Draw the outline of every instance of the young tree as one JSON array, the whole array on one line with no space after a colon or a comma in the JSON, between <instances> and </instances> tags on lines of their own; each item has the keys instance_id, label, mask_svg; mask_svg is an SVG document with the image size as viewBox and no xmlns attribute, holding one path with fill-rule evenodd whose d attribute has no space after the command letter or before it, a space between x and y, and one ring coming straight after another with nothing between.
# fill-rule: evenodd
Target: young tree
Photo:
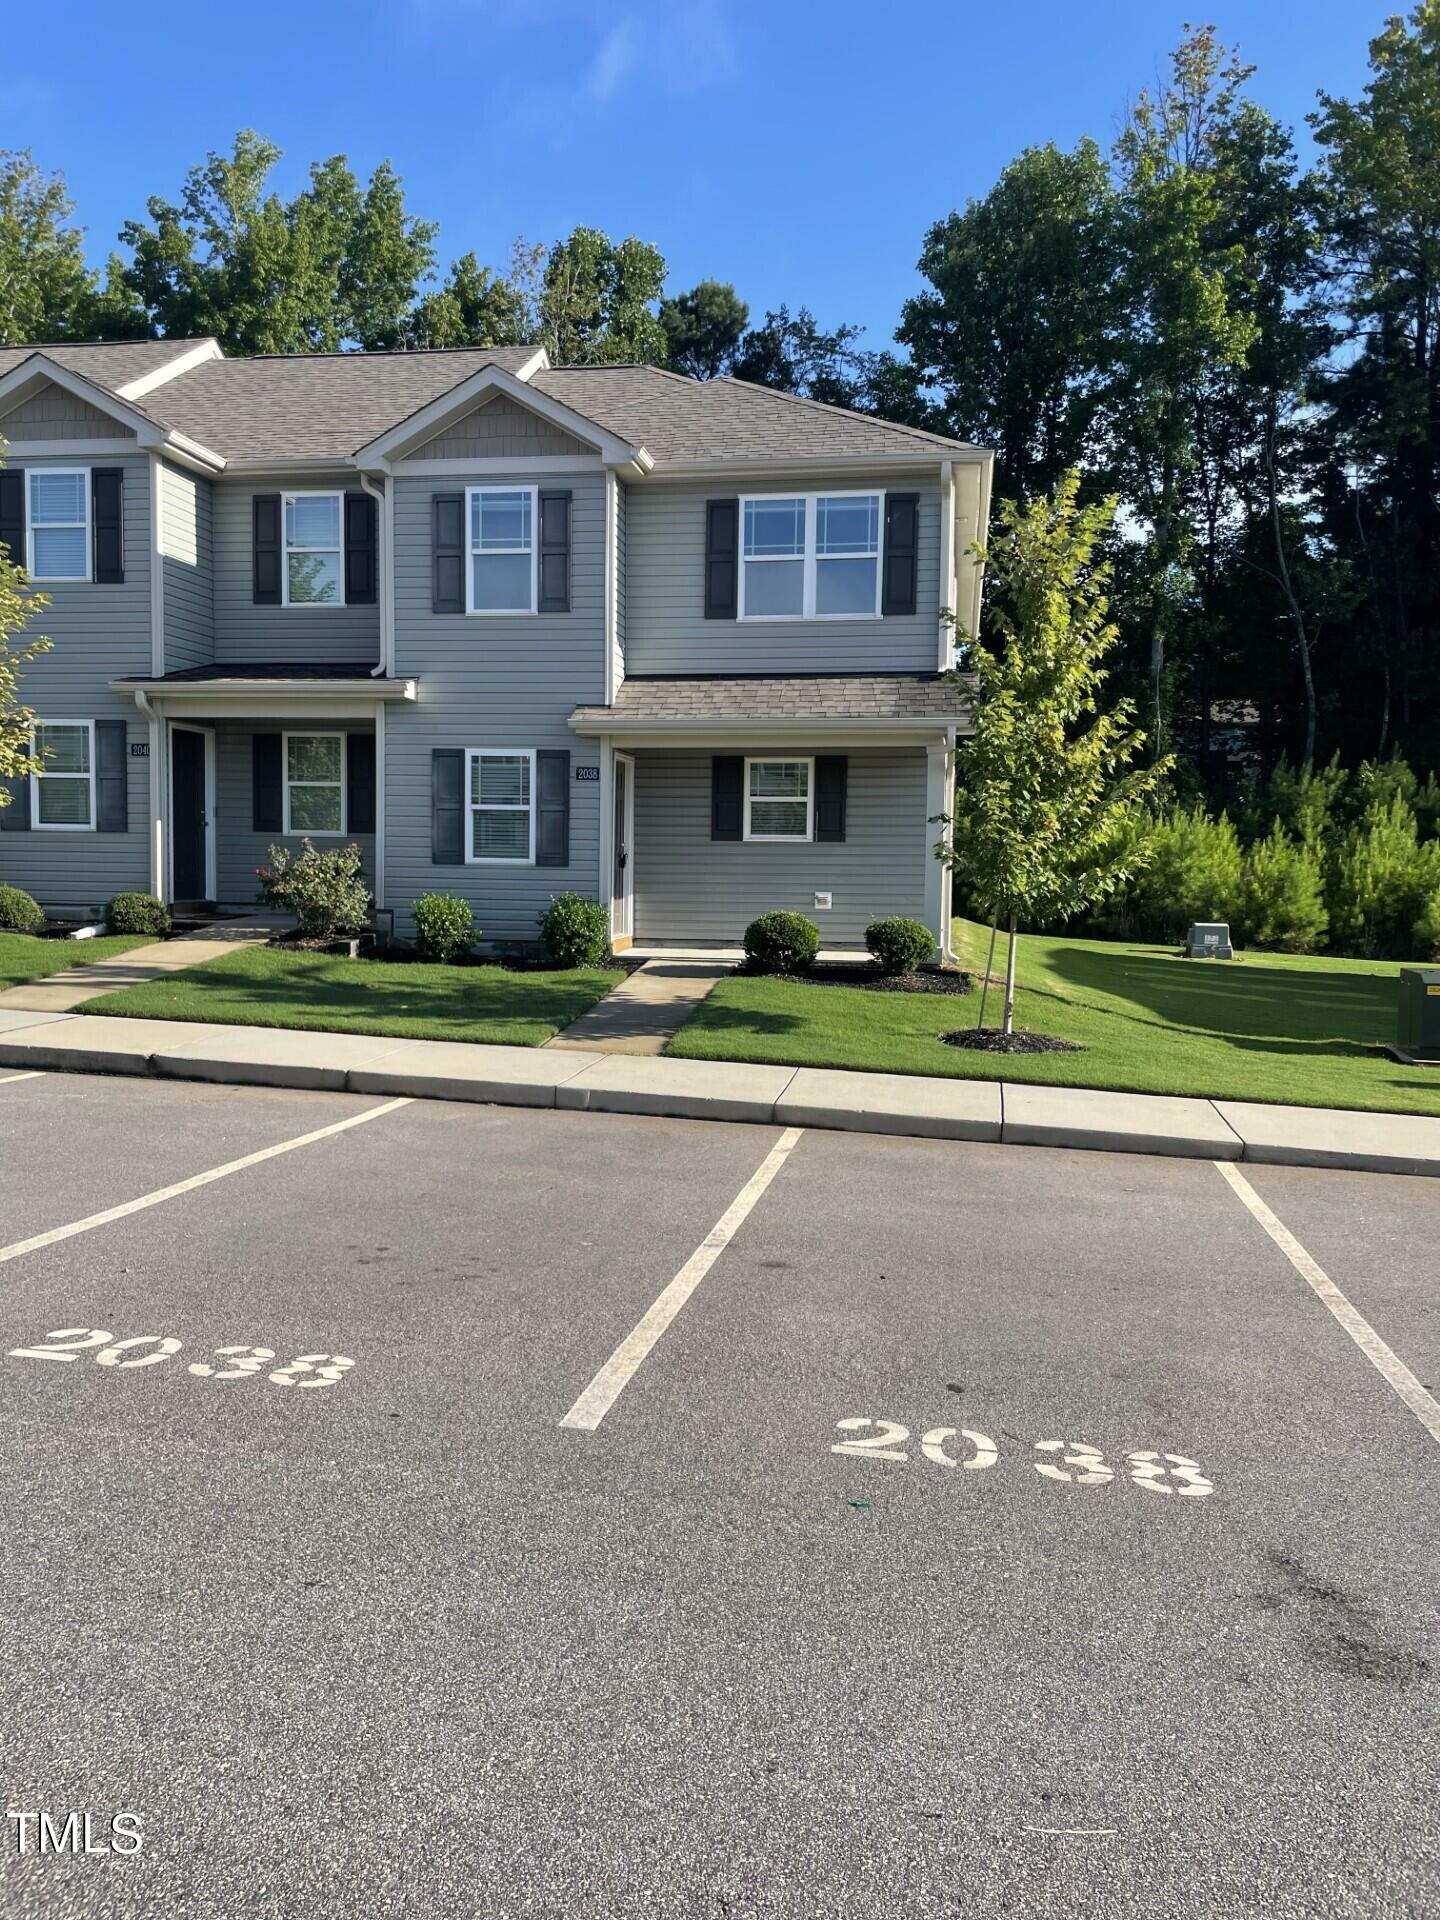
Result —
<instances>
[{"instance_id":1,"label":"young tree","mask_svg":"<svg viewBox=\"0 0 1440 1920\"><path fill-rule=\"evenodd\" d=\"M1083 508L1078 504L1080 477L1073 469L1062 476L1052 495L1023 508L1007 500L1000 509L998 533L988 551L992 624L999 648L968 639L961 676L975 686L975 732L959 747L957 804L953 838L935 848L976 901L1009 930L1003 1031L1013 1033L1017 924L1067 917L1107 896L1136 870L1142 858L1137 836L1127 832L1139 803L1156 790L1170 762L1131 767L1144 742L1128 699L1102 708L1106 658L1119 636L1108 616L1109 567L1095 558L1117 508L1113 499Z\"/></svg>"},{"instance_id":2,"label":"young tree","mask_svg":"<svg viewBox=\"0 0 1440 1920\"><path fill-rule=\"evenodd\" d=\"M39 769L30 749L35 713L20 701L19 672L52 644L48 638L38 635L16 645L31 619L48 604L48 597L28 590L24 569L12 561L8 546L0 544L0 809L11 802L10 782ZM5 445L0 441L0 457Z\"/></svg>"}]
</instances>

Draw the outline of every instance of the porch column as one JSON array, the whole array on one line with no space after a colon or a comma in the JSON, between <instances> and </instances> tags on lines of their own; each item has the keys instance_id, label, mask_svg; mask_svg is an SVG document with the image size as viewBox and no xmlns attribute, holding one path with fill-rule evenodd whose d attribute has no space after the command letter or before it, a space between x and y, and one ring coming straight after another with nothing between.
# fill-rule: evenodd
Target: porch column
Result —
<instances>
[{"instance_id":1,"label":"porch column","mask_svg":"<svg viewBox=\"0 0 1440 1920\"><path fill-rule=\"evenodd\" d=\"M613 938L614 799L614 762L611 736L599 736L599 820L598 901L605 908L608 927Z\"/></svg>"},{"instance_id":2,"label":"porch column","mask_svg":"<svg viewBox=\"0 0 1440 1920\"><path fill-rule=\"evenodd\" d=\"M159 704L137 694L136 703L147 720L148 758L149 866L151 894L162 901L167 898L166 799L167 729Z\"/></svg>"},{"instance_id":3,"label":"porch column","mask_svg":"<svg viewBox=\"0 0 1440 1920\"><path fill-rule=\"evenodd\" d=\"M385 777L386 761L385 704L377 701L375 712L375 830L373 863L374 877L374 904L377 909L385 907L385 852L386 840Z\"/></svg>"},{"instance_id":4,"label":"porch column","mask_svg":"<svg viewBox=\"0 0 1440 1920\"><path fill-rule=\"evenodd\" d=\"M950 837L948 796L953 796L951 764L952 758L945 744L927 746L927 783L925 860L925 923L935 935L942 955L948 955L950 944L948 910L950 889L948 868L935 855L932 848L942 839L948 846Z\"/></svg>"}]
</instances>

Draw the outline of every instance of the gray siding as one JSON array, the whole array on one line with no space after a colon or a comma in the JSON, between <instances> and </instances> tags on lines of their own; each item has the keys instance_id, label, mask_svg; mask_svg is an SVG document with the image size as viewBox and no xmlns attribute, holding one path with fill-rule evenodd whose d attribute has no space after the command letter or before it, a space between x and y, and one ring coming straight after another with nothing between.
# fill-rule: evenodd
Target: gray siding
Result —
<instances>
[{"instance_id":1,"label":"gray siding","mask_svg":"<svg viewBox=\"0 0 1440 1920\"><path fill-rule=\"evenodd\" d=\"M291 608L253 605L253 498L256 492L280 491L281 487L221 484L214 489L214 656L217 662L379 662L379 607L305 606ZM304 487L320 491L326 483L306 480Z\"/></svg>"},{"instance_id":2,"label":"gray siding","mask_svg":"<svg viewBox=\"0 0 1440 1920\"><path fill-rule=\"evenodd\" d=\"M615 658L613 664L614 687L617 692L623 682L625 669L625 641L627 618L627 488L623 482L617 482L616 492L617 542L617 608L615 638Z\"/></svg>"},{"instance_id":3,"label":"gray siding","mask_svg":"<svg viewBox=\"0 0 1440 1920\"><path fill-rule=\"evenodd\" d=\"M938 656L940 501L938 480L835 474L744 486L719 475L704 484L652 482L632 489L627 518L628 617L626 623L626 672L633 674L881 672L935 670ZM915 616L851 621L729 622L705 619L703 585L706 500L747 491L778 494L793 491L888 489L920 493L918 595Z\"/></svg>"},{"instance_id":4,"label":"gray siding","mask_svg":"<svg viewBox=\"0 0 1440 1920\"><path fill-rule=\"evenodd\" d=\"M326 732L343 731L371 733L374 727L355 721L327 721L319 717L303 722L220 722L216 731L216 870L217 900L244 908L256 905L259 888L254 869L267 863L272 843L299 851L304 836L258 833L253 831L252 735L261 731ZM366 883L373 887L375 835L349 835L362 851ZM346 843L322 836L313 843L324 851Z\"/></svg>"},{"instance_id":5,"label":"gray siding","mask_svg":"<svg viewBox=\"0 0 1440 1920\"><path fill-rule=\"evenodd\" d=\"M711 757L710 752L643 750L635 755L635 941L738 944L747 924L762 913L781 908L803 912L817 922L825 945L862 945L866 923L883 914L925 919L925 882L933 835L927 820L927 761L923 749L854 752L848 756L847 837L843 843L773 844L711 840ZM765 746L766 757L808 757L811 750ZM832 909L816 911L813 896L818 889L833 893ZM748 750L738 742L730 752Z\"/></svg>"},{"instance_id":6,"label":"gray siding","mask_svg":"<svg viewBox=\"0 0 1440 1920\"><path fill-rule=\"evenodd\" d=\"M0 437L18 447L27 441L113 439L133 442L133 432L111 416L53 382L48 383L0 419Z\"/></svg>"},{"instance_id":7,"label":"gray siding","mask_svg":"<svg viewBox=\"0 0 1440 1920\"><path fill-rule=\"evenodd\" d=\"M521 461L540 456L595 455L595 450L505 395L491 399L420 446L410 457L420 459L500 458Z\"/></svg>"},{"instance_id":8,"label":"gray siding","mask_svg":"<svg viewBox=\"0 0 1440 1920\"><path fill-rule=\"evenodd\" d=\"M162 463L160 486L161 523L159 544L162 564L166 672L209 664L214 658L214 615L212 559L213 527L213 492L210 482Z\"/></svg>"},{"instance_id":9,"label":"gray siding","mask_svg":"<svg viewBox=\"0 0 1440 1920\"><path fill-rule=\"evenodd\" d=\"M151 658L148 461L142 454L121 454L116 461L124 470L123 494L125 579L122 584L52 583L44 588L51 601L29 628L52 639L54 647L21 671L20 697L42 720L125 719L131 744L146 742L149 733L131 698L108 691L108 680L124 675L148 675ZM118 891L149 889L147 760L129 759L128 830L123 836L87 831L0 831L0 881L23 887L48 907L96 909ZM64 459L11 460L11 466L64 466Z\"/></svg>"},{"instance_id":10,"label":"gray siding","mask_svg":"<svg viewBox=\"0 0 1440 1920\"><path fill-rule=\"evenodd\" d=\"M538 915L553 895L571 887L593 898L598 892L598 781L576 782L577 766L599 767L598 744L578 740L567 725L575 704L604 699L604 511L603 474L566 474L564 484L572 490L572 610L569 614L515 617L434 616L431 611L431 495L464 486L464 477L442 482L402 476L396 482L396 672L419 677L418 702L388 709L386 727L387 904L396 910L399 931L409 932L408 906L418 895L431 891L459 892L471 901L484 940L532 940ZM489 746L568 750L572 754L570 867L435 866L431 860L431 751L436 747L466 748ZM521 469L507 475L484 474L485 484L531 484L541 477Z\"/></svg>"}]
</instances>

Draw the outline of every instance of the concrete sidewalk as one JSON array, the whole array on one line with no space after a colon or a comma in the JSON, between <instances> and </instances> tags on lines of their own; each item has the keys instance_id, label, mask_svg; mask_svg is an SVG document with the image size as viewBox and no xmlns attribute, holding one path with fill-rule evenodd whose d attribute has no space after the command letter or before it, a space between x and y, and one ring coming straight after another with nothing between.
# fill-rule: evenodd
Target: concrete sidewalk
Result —
<instances>
[{"instance_id":1,"label":"concrete sidewalk","mask_svg":"<svg viewBox=\"0 0 1440 1920\"><path fill-rule=\"evenodd\" d=\"M767 1123L929 1137L1440 1176L1440 1118L1189 1099L983 1081L627 1056L550 1045L534 1049L117 1017L4 1007L0 1009L0 1069L100 1072L385 1095Z\"/></svg>"},{"instance_id":2,"label":"concrete sidewalk","mask_svg":"<svg viewBox=\"0 0 1440 1920\"><path fill-rule=\"evenodd\" d=\"M578 1048L589 1052L656 1057L718 982L733 970L727 965L695 960L649 960L545 1045L550 1049Z\"/></svg>"},{"instance_id":3,"label":"concrete sidewalk","mask_svg":"<svg viewBox=\"0 0 1440 1920\"><path fill-rule=\"evenodd\" d=\"M91 999L195 967L270 938L274 929L257 926L221 927L159 941L98 960L79 963L67 969L0 992L0 1015L10 1009L62 1015Z\"/></svg>"}]
</instances>

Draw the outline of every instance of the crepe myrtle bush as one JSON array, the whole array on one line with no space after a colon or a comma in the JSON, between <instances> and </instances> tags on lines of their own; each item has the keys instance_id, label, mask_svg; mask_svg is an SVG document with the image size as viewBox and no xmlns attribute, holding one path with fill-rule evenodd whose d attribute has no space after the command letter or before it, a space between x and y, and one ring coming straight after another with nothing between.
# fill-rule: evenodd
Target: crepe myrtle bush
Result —
<instances>
[{"instance_id":1,"label":"crepe myrtle bush","mask_svg":"<svg viewBox=\"0 0 1440 1920\"><path fill-rule=\"evenodd\" d=\"M361 930L373 899L361 876L362 854L355 843L321 852L306 837L299 853L271 844L271 865L256 869L261 901L270 907L295 914L301 934L310 938L327 939Z\"/></svg>"},{"instance_id":2,"label":"crepe myrtle bush","mask_svg":"<svg viewBox=\"0 0 1440 1920\"><path fill-rule=\"evenodd\" d=\"M33 897L19 888L8 885L0 885L0 930L25 933L43 925L45 915Z\"/></svg>"},{"instance_id":3,"label":"crepe myrtle bush","mask_svg":"<svg viewBox=\"0 0 1440 1920\"><path fill-rule=\"evenodd\" d=\"M539 917L540 938L548 957L555 966L564 968L602 965L610 954L608 915L604 906L571 890L552 897L549 907Z\"/></svg>"},{"instance_id":4,"label":"crepe myrtle bush","mask_svg":"<svg viewBox=\"0 0 1440 1920\"><path fill-rule=\"evenodd\" d=\"M936 941L928 927L916 920L900 917L883 917L870 922L865 929L865 943L879 971L890 977L912 972L929 961L935 951Z\"/></svg>"},{"instance_id":5,"label":"crepe myrtle bush","mask_svg":"<svg viewBox=\"0 0 1440 1920\"><path fill-rule=\"evenodd\" d=\"M110 934L138 934L162 936L171 930L171 915L168 908L156 896L141 892L127 892L115 895L104 909L104 923Z\"/></svg>"},{"instance_id":6,"label":"crepe myrtle bush","mask_svg":"<svg viewBox=\"0 0 1440 1920\"><path fill-rule=\"evenodd\" d=\"M467 956L479 935L470 903L462 897L444 893L428 893L414 900L412 909L419 949L427 960L443 963L456 963Z\"/></svg>"},{"instance_id":7,"label":"crepe myrtle bush","mask_svg":"<svg viewBox=\"0 0 1440 1920\"><path fill-rule=\"evenodd\" d=\"M763 915L750 923L744 932L743 943L748 969L758 973L796 974L806 972L814 962L819 950L820 934L818 925L804 915L789 910L776 910Z\"/></svg>"}]
</instances>

